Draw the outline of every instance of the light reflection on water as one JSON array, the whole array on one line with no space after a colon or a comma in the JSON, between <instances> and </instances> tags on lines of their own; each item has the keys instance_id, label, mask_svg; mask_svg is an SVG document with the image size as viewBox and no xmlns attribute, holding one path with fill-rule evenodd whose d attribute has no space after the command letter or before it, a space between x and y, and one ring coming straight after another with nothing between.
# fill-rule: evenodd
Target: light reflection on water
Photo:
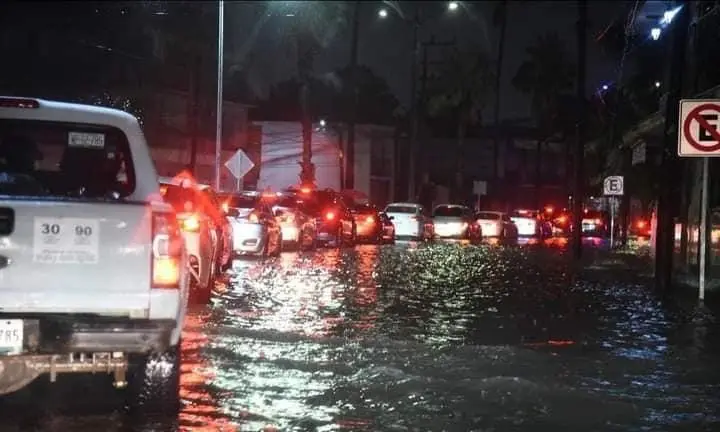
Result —
<instances>
[{"instance_id":1,"label":"light reflection on water","mask_svg":"<svg viewBox=\"0 0 720 432\"><path fill-rule=\"evenodd\" d=\"M325 249L313 254L291 252L267 261L237 261L229 285L220 287L211 307L192 311L183 336L183 355L181 431L324 430L380 431L387 430L457 431L490 430L720 430L720 341L718 325L658 301L636 274L606 274L602 264L579 276L567 267L567 241L548 239L514 245L403 244L393 247L360 246L352 250ZM53 414L52 426L34 430L73 431L117 430L124 420L117 410L110 415ZM5 428L9 417L3 409L0 430L25 430ZM131 430L144 431L172 430L148 426Z\"/></svg>"},{"instance_id":2,"label":"light reflection on water","mask_svg":"<svg viewBox=\"0 0 720 432\"><path fill-rule=\"evenodd\" d=\"M505 425L517 427L636 428L659 423L671 426L679 418L687 420L694 409L704 409L707 420L716 421L719 375L716 368L701 364L707 381L687 387L680 379L688 367L685 350L674 350L665 334L672 329L660 303L638 285L610 285L603 281L584 281L567 273L562 256L567 242L549 239L538 244L515 247L436 244L431 246L407 244L392 248L362 246L353 251L329 250L312 257L288 253L259 273L256 263L246 263L233 289L218 303L226 308L212 332L216 337L206 354L216 360L218 372L214 384L230 395L221 402L231 412L244 411L259 419L242 421L241 430L254 430L272 423L282 430L307 430L310 426L325 430L387 430L392 429L459 430Z\"/></svg>"}]
</instances>

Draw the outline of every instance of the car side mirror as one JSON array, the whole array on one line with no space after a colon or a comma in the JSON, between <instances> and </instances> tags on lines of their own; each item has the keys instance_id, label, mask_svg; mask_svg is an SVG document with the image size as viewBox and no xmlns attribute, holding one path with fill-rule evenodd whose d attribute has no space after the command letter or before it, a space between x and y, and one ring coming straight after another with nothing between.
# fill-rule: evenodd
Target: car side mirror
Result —
<instances>
[{"instance_id":1,"label":"car side mirror","mask_svg":"<svg viewBox=\"0 0 720 432\"><path fill-rule=\"evenodd\" d=\"M393 216L389 216L388 217L390 220L394 220L396 218Z\"/></svg>"}]
</instances>

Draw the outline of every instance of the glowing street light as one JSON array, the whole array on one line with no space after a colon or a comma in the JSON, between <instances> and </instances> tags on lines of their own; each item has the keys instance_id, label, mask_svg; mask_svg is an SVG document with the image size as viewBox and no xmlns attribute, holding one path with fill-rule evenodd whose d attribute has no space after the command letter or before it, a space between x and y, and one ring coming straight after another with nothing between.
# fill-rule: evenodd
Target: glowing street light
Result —
<instances>
[{"instance_id":1,"label":"glowing street light","mask_svg":"<svg viewBox=\"0 0 720 432\"><path fill-rule=\"evenodd\" d=\"M655 81L655 86L656 88L660 88L661 84L660 81Z\"/></svg>"},{"instance_id":2,"label":"glowing street light","mask_svg":"<svg viewBox=\"0 0 720 432\"><path fill-rule=\"evenodd\" d=\"M320 127L324 128L326 125L326 120L322 119L319 121Z\"/></svg>"},{"instance_id":3,"label":"glowing street light","mask_svg":"<svg viewBox=\"0 0 720 432\"><path fill-rule=\"evenodd\" d=\"M651 38L655 41L659 40L661 33L661 29L659 28L652 28L650 34Z\"/></svg>"},{"instance_id":4,"label":"glowing street light","mask_svg":"<svg viewBox=\"0 0 720 432\"><path fill-rule=\"evenodd\" d=\"M383 8L379 10L378 11L378 17L381 18L387 18L388 14L388 13L387 9Z\"/></svg>"},{"instance_id":5,"label":"glowing street light","mask_svg":"<svg viewBox=\"0 0 720 432\"><path fill-rule=\"evenodd\" d=\"M610 87L606 84L605 83L602 87L603 90L607 91L609 88Z\"/></svg>"},{"instance_id":6,"label":"glowing street light","mask_svg":"<svg viewBox=\"0 0 720 432\"><path fill-rule=\"evenodd\" d=\"M459 7L459 6L458 2L454 1L450 1L447 6L448 8L448 10L453 11L457 10Z\"/></svg>"}]
</instances>

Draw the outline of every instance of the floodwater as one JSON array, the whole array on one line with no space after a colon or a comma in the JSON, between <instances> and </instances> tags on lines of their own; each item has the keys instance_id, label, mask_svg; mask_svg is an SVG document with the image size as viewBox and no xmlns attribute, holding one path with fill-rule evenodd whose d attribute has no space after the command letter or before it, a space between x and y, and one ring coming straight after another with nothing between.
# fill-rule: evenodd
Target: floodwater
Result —
<instances>
[{"instance_id":1,"label":"floodwater","mask_svg":"<svg viewBox=\"0 0 720 432\"><path fill-rule=\"evenodd\" d=\"M656 298L642 272L621 270L610 259L581 272L570 270L563 241L517 246L438 244L426 245L364 246L343 250L327 249L308 254L284 253L278 260L237 262L228 282L220 285L211 305L191 311L183 338L182 412L176 422L127 418L112 387L90 388L81 377L50 386L43 377L23 392L0 399L0 430L54 431L175 430L200 431L505 431L720 430L720 332L712 313L669 306Z\"/></svg>"}]
</instances>

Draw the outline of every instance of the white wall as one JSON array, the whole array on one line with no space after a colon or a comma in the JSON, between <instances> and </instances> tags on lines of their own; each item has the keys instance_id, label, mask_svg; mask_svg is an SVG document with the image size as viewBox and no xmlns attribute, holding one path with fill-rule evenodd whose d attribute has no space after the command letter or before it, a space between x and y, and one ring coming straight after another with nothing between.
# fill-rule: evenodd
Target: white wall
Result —
<instances>
[{"instance_id":1,"label":"white wall","mask_svg":"<svg viewBox=\"0 0 720 432\"><path fill-rule=\"evenodd\" d=\"M300 122L254 122L262 127L262 164L258 185L258 189L282 190L291 185L297 185L299 181L300 167L299 163L302 159L302 130ZM340 189L340 154L338 146L339 139L337 134L331 130L327 131L314 130L312 141L313 154L312 159L315 166L317 186L321 188L327 188Z\"/></svg>"}]
</instances>

